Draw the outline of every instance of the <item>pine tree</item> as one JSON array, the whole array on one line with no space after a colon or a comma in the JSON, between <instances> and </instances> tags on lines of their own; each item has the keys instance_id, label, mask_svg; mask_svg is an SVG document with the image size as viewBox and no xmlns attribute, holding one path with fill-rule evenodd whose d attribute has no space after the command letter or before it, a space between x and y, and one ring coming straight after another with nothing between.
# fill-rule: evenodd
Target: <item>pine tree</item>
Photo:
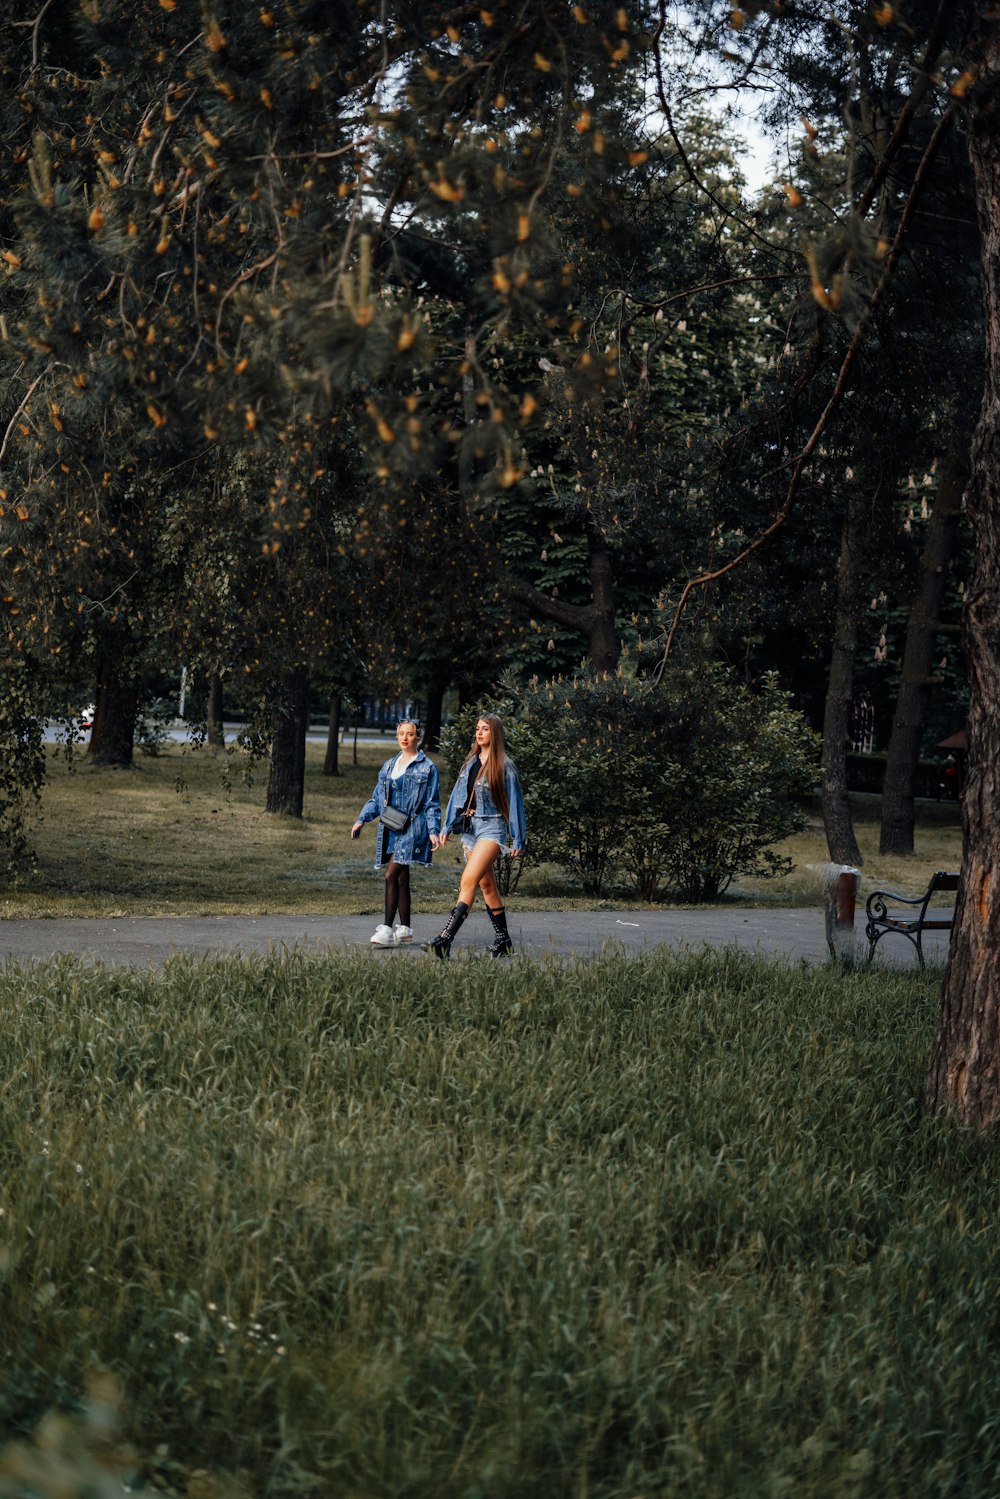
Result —
<instances>
[{"instance_id":1,"label":"pine tree","mask_svg":"<svg viewBox=\"0 0 1000 1499\"><path fill-rule=\"evenodd\" d=\"M6 275L2 328L7 374L0 530L10 658L114 663L126 689L153 642L189 648L192 587L178 588L177 536L213 535L220 474L256 465L266 481L244 494L243 541L226 575L234 593L253 591L260 558L308 554L290 540L315 527L320 547L337 518L353 523L356 499L326 485L321 521L311 501L313 468L322 463L330 424L347 433L376 478L407 481L458 436L446 394L464 379L463 361L444 359L420 319L419 292L440 243L456 239L458 278L472 286L482 333L541 322L557 336L572 275L554 262L549 202L554 160L568 153L595 225L612 226L615 178L631 169L609 102L639 50L632 17L608 5L554 14L547 6L472 12L443 5L281 3L262 10L221 3L208 15L192 0L92 0L57 3L35 10L22 3L0 34L3 83L2 228ZM490 416L475 439L491 484L515 483L514 449L528 417L522 398L502 398L487 377L476 390ZM282 666L298 670L299 644Z\"/></svg>"}]
</instances>

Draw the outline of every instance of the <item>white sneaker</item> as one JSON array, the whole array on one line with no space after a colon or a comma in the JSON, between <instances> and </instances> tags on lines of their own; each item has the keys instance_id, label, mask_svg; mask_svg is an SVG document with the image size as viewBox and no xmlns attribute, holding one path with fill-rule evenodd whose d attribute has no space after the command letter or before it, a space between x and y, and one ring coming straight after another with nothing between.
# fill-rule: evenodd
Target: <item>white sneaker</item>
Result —
<instances>
[{"instance_id":1,"label":"white sneaker","mask_svg":"<svg viewBox=\"0 0 1000 1499\"><path fill-rule=\"evenodd\" d=\"M395 932L395 945L401 945L410 944L413 940L413 931L410 926L400 925Z\"/></svg>"},{"instance_id":2,"label":"white sneaker","mask_svg":"<svg viewBox=\"0 0 1000 1499\"><path fill-rule=\"evenodd\" d=\"M383 923L378 925L370 940L370 944L379 947L391 947L395 946L393 931L389 926Z\"/></svg>"}]
</instances>

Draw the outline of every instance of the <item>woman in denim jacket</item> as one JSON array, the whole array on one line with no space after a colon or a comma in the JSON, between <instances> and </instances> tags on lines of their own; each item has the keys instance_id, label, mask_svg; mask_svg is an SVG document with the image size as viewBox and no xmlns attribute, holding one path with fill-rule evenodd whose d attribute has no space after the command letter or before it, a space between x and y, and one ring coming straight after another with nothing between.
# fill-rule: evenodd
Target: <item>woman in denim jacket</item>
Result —
<instances>
[{"instance_id":1,"label":"woman in denim jacket","mask_svg":"<svg viewBox=\"0 0 1000 1499\"><path fill-rule=\"evenodd\" d=\"M438 848L441 819L439 797L439 776L436 766L417 746L418 728L410 721L402 721L397 727L398 754L389 758L380 768L373 794L361 810L352 828L352 838L358 838L364 823L378 819L387 803L411 816L406 830L397 833L380 823L377 838L375 868L385 867L385 910L383 923L379 924L370 940L373 946L392 947L412 942L409 866L414 863L430 865L433 849ZM399 924L394 933L393 924L398 913Z\"/></svg>"},{"instance_id":2,"label":"woman in denim jacket","mask_svg":"<svg viewBox=\"0 0 1000 1499\"><path fill-rule=\"evenodd\" d=\"M516 858L523 852L525 841L525 819L523 799L515 766L506 754L501 718L493 714L483 714L477 721L472 747L462 767L448 803L438 847L444 844L451 833L460 829L466 861L457 902L443 931L427 946L440 958L449 957L452 940L471 909L478 887L481 891L495 934L488 952L497 959L512 950L505 912L493 872L493 865L505 844Z\"/></svg>"}]
</instances>

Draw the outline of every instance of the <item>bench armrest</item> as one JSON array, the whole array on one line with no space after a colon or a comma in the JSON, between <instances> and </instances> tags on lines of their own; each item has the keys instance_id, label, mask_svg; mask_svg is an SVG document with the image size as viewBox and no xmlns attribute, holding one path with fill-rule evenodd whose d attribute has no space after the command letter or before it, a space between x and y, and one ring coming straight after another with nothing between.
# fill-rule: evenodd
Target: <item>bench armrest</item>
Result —
<instances>
[{"instance_id":1,"label":"bench armrest","mask_svg":"<svg viewBox=\"0 0 1000 1499\"><path fill-rule=\"evenodd\" d=\"M866 901L866 911L869 921L878 921L891 920L888 909L890 904L926 909L935 893L942 891L957 891L959 876L955 873L944 871L937 871L931 879L925 892L911 898L889 890L878 890L871 892Z\"/></svg>"},{"instance_id":2,"label":"bench armrest","mask_svg":"<svg viewBox=\"0 0 1000 1499\"><path fill-rule=\"evenodd\" d=\"M915 948L921 968L924 964L922 948L922 934L925 929L948 929L953 924L953 910L945 915L928 918L928 907L936 891L956 891L959 883L959 874L939 870L932 878L925 892L912 898L886 889L871 892L866 902L866 936L869 943L868 962L871 962L876 946L882 937L891 931L906 937ZM908 915L898 907L911 909L914 914Z\"/></svg>"}]
</instances>

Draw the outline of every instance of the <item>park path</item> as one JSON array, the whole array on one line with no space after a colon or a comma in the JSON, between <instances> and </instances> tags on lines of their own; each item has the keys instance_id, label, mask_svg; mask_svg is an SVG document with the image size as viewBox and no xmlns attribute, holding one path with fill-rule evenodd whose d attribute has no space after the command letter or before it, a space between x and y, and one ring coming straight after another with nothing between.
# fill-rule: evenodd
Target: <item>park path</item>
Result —
<instances>
[{"instance_id":1,"label":"park path","mask_svg":"<svg viewBox=\"0 0 1000 1499\"><path fill-rule=\"evenodd\" d=\"M112 965L154 965L179 952L204 955L265 953L273 949L305 952L369 950L374 960L426 960L419 947L386 951L369 948L376 917L368 916L269 915L254 917L134 917L0 920L0 960L21 964L67 954ZM675 949L730 948L814 964L830 959L822 908L775 909L734 906L710 909L546 911L508 912L516 950L538 956L595 955L609 944L629 954L663 946ZM483 950L493 936L481 911L475 911L458 936L452 953L456 958ZM910 943L886 938L879 948L876 963L911 964L915 961ZM947 951L948 933L926 933L924 950L929 961L943 961ZM441 925L441 916L414 916L417 943L434 935ZM855 922L855 940L863 943L863 915Z\"/></svg>"}]
</instances>

